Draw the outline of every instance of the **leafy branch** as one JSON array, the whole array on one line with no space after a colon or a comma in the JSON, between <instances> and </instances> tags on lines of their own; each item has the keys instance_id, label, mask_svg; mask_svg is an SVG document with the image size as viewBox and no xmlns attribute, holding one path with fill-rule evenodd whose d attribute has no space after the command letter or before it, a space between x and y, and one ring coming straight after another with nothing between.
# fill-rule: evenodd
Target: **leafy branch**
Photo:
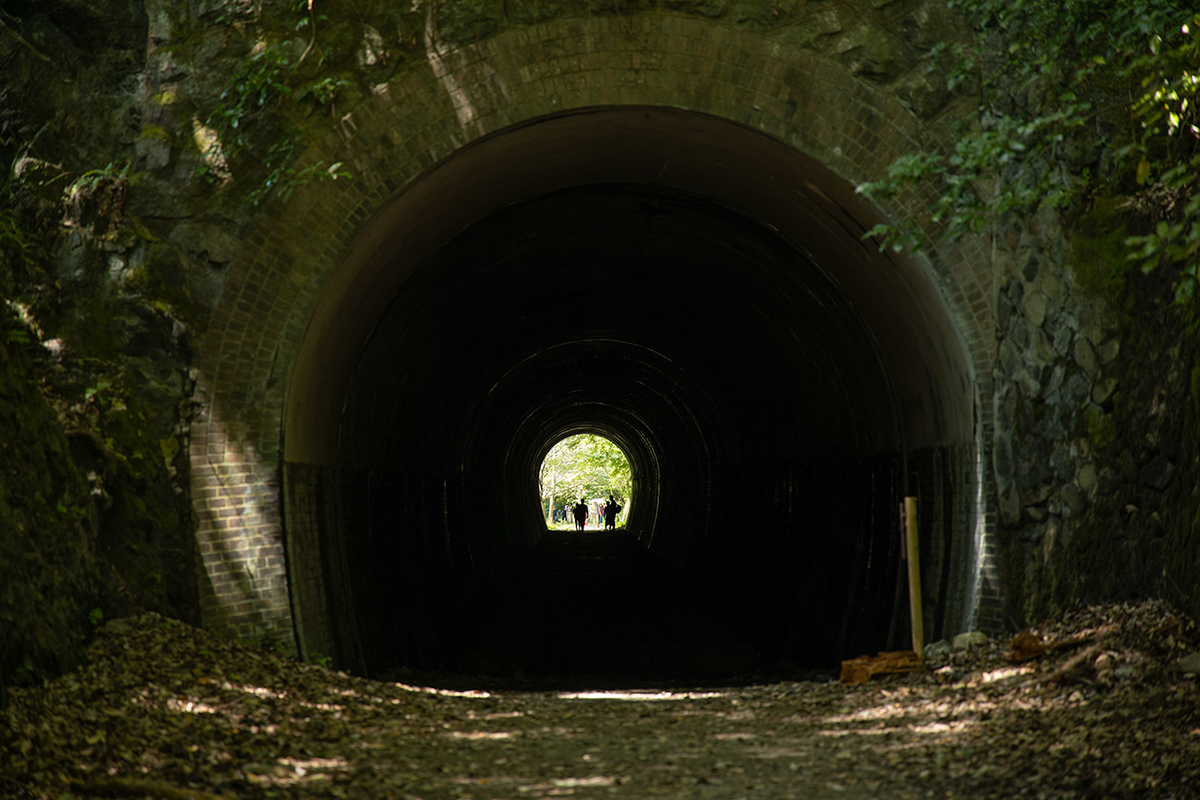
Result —
<instances>
[{"instance_id":1,"label":"leafy branch","mask_svg":"<svg viewBox=\"0 0 1200 800\"><path fill-rule=\"evenodd\" d=\"M568 498L597 497L613 494L618 501L628 500L632 491L632 473L627 458L617 445L605 437L593 434L578 434L558 442L545 457L539 473L539 486L542 500L553 499L561 506Z\"/></svg>"},{"instance_id":2,"label":"leafy branch","mask_svg":"<svg viewBox=\"0 0 1200 800\"><path fill-rule=\"evenodd\" d=\"M1132 217L1147 220L1144 231L1126 239L1128 259L1149 271L1164 263L1178 267L1181 277L1176 299L1186 302L1196 295L1200 254L1200 117L1200 15L1185 5L1167 0L1133 4L1117 0L1079 0L1051 4L1036 0L956 0L977 34L972 43L939 43L927 56L935 60L953 59L948 81L951 89L970 87L979 95L978 117L958 126L950 150L908 153L892 162L884 179L859 185L860 194L886 201L914 188L931 185L938 196L927 209L928 230L913 221L875 227L865 235L878 241L881 248L916 249L934 238L952 241L968 233L980 233L1008 210L1026 213L1086 204L1088 198L1106 194L1130 194L1125 206Z\"/></svg>"},{"instance_id":3,"label":"leafy branch","mask_svg":"<svg viewBox=\"0 0 1200 800\"><path fill-rule=\"evenodd\" d=\"M294 7L304 13L294 26L296 30L310 28L310 40L302 54L293 62L284 43L276 42L260 46L246 59L219 96L220 103L205 120L206 142L198 175L209 183L227 183L231 177L231 164L246 157L254 148L254 138L265 132L274 138L259 161L267 176L248 196L255 207L274 195L285 199L296 189L315 180L352 177L339 162L329 165L319 161L300 169L292 167L298 148L300 131L287 120L283 107L291 99L332 109L340 91L348 85L348 81L328 76L306 83L297 77L297 70L316 48L316 25L320 17L314 13L312 0L298 0Z\"/></svg>"}]
</instances>

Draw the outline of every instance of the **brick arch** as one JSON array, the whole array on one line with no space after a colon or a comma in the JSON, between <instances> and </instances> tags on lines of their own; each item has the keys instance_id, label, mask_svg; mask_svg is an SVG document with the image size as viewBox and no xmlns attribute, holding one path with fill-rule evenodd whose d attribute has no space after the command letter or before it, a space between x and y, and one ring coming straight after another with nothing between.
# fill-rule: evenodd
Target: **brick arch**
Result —
<instances>
[{"instance_id":1,"label":"brick arch","mask_svg":"<svg viewBox=\"0 0 1200 800\"><path fill-rule=\"evenodd\" d=\"M396 198L418 196L429 174L515 131L590 109L642 108L695 114L765 137L820 167L827 180L808 188L809 200L893 219L916 217L930 198L911 196L883 209L868 209L853 197L853 185L880 176L895 156L932 140L896 98L857 79L837 65L753 32L682 16L650 15L629 18L573 19L518 29L463 47L431 48L429 63L375 89L374 97L339 120L299 163L343 161L355 176L354 180L310 184L268 207L249 229L197 354L197 395L202 413L193 428L191 460L206 625L291 642L294 629L320 641L329 625L322 602L293 603L287 585L311 581L321 592L316 554L285 563L285 536L316 526L310 517L331 512L318 504L290 503L285 521L280 475L285 453L312 409L288 390L323 360L322 326L338 313L343 336L369 334L371 316L349 314L330 297L370 296L373 277L359 270L391 234L377 220L397 210ZM994 345L990 262L979 242L970 241L890 263L937 290L945 336L963 356L971 384L951 388L973 406L975 448L965 464L978 488L966 558L971 560L959 616L974 617L978 594L996 591L983 539L991 519L983 458L990 431L990 372ZM319 464L325 449L308 441L293 460ZM413 251L437 246L412 223ZM303 491L301 479L288 491Z\"/></svg>"}]
</instances>

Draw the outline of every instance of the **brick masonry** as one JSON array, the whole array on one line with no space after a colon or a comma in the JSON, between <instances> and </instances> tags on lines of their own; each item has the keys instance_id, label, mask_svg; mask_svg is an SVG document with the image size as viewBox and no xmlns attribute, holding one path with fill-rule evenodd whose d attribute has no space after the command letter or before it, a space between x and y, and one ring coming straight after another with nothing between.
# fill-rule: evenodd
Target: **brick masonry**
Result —
<instances>
[{"instance_id":1,"label":"brick masonry","mask_svg":"<svg viewBox=\"0 0 1200 800\"><path fill-rule=\"evenodd\" d=\"M655 14L636 17L569 19L514 29L470 45L431 49L427 63L376 89L373 98L342 117L301 159L298 167L319 160L345 162L356 180L312 183L268 207L251 227L229 275L199 353L196 375L202 415L194 427L191 447L193 500L197 517L205 625L243 636L262 636L292 645L294 640L280 495L282 413L295 353L325 282L366 222L385 202L431 167L472 142L510 126L573 109L627 105L662 106L716 116L765 133L814 158L852 185L882 176L891 160L915 146L929 147L933 136L893 94L853 77L844 67L760 33L687 16ZM974 370L978 452L955 461L965 485L982 486L977 504L968 491L958 512L966 546L958 557L977 560L969 585L971 620L990 621L1001 600L989 539L995 524L986 452L992 437L991 370L996 348L991 260L985 241L969 240L913 257L936 283ZM891 219L919 218L930 197L907 196L880 210ZM308 555L293 558L293 577L319 588L319 570ZM287 520L292 544L306 540L304 518ZM311 490L302 480L287 490L302 495Z\"/></svg>"}]
</instances>

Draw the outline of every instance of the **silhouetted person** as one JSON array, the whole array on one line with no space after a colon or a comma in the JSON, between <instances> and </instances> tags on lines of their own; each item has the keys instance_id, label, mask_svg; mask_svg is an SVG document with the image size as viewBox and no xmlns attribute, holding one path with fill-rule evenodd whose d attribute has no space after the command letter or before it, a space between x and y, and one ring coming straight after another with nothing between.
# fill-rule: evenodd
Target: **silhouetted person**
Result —
<instances>
[{"instance_id":1,"label":"silhouetted person","mask_svg":"<svg viewBox=\"0 0 1200 800\"><path fill-rule=\"evenodd\" d=\"M615 530L616 517L622 507L617 503L612 495L610 495L607 502L604 507L605 528Z\"/></svg>"},{"instance_id":2,"label":"silhouetted person","mask_svg":"<svg viewBox=\"0 0 1200 800\"><path fill-rule=\"evenodd\" d=\"M573 508L573 513L575 521L576 531L583 531L588 515L588 508L582 497L578 503Z\"/></svg>"}]
</instances>

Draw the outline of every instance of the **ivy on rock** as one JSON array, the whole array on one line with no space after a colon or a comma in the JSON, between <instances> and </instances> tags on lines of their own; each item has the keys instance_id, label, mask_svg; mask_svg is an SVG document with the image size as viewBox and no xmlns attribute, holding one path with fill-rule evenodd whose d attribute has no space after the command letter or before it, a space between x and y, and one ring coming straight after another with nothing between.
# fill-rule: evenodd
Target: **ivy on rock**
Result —
<instances>
[{"instance_id":1,"label":"ivy on rock","mask_svg":"<svg viewBox=\"0 0 1200 800\"><path fill-rule=\"evenodd\" d=\"M952 241L969 233L982 233L1005 213L1073 208L1086 213L1099 198L1118 197L1132 225L1125 242L1127 262L1148 271L1165 264L1179 271L1175 299L1192 304L1196 294L1200 256L1200 42L1200 16L1190 4L1161 0L1133 4L1117 0L1073 0L1058 4L1033 0L957 0L953 3L974 27L975 39L968 43L941 43L928 53L929 59L954 61L948 73L950 87L978 93L977 114L957 124L952 149L909 152L892 163L885 178L858 186L861 194L887 201L917 186L934 186L937 195L923 222L876 226L866 235L898 250L920 248L932 237Z\"/></svg>"}]
</instances>

